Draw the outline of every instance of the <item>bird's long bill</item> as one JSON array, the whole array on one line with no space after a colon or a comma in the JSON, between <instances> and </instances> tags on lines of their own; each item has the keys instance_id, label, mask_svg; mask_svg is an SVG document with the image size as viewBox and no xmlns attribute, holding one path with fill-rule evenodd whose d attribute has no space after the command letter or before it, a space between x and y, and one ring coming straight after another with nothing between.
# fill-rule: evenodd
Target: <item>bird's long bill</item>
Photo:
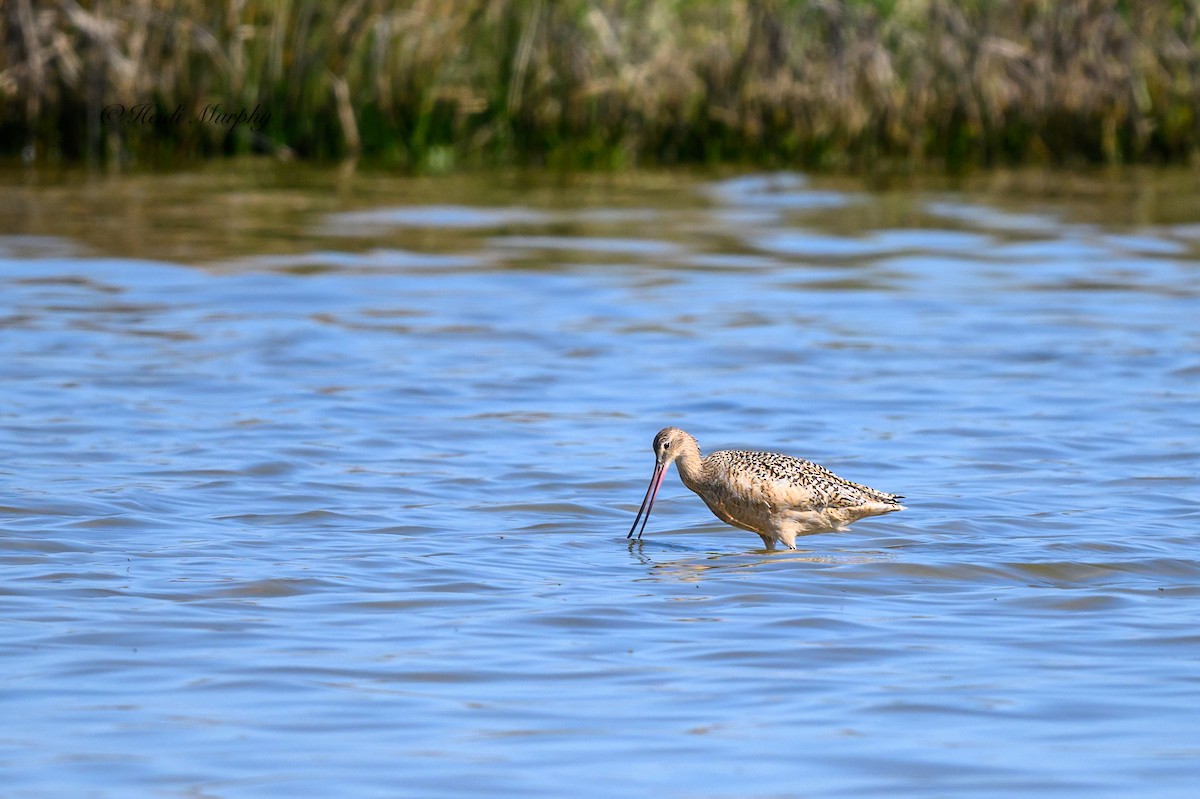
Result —
<instances>
[{"instance_id":1,"label":"bird's long bill","mask_svg":"<svg viewBox=\"0 0 1200 799\"><path fill-rule=\"evenodd\" d=\"M638 531L637 540L641 539L658 491L665 477L669 464L656 463L655 469L634 523L627 535L627 539L633 536L634 530L638 528L639 520L642 528Z\"/></svg>"}]
</instances>

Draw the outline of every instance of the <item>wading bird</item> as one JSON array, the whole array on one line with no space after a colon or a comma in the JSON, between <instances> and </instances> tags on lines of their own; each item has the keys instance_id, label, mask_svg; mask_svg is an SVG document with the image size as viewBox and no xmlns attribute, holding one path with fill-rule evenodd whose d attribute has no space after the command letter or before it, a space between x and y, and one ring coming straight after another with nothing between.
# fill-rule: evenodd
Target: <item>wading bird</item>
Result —
<instances>
[{"instance_id":1,"label":"wading bird","mask_svg":"<svg viewBox=\"0 0 1200 799\"><path fill-rule=\"evenodd\" d=\"M696 438L680 428L666 427L657 434L652 445L657 461L649 486L627 538L631 538L641 521L637 539L641 539L657 494L671 463L676 461L683 484L697 494L719 519L736 527L756 533L770 550L779 542L794 550L797 535L843 530L858 519L906 509L897 501L904 498L842 479L817 463L777 453L741 451L719 451L702 458Z\"/></svg>"}]
</instances>

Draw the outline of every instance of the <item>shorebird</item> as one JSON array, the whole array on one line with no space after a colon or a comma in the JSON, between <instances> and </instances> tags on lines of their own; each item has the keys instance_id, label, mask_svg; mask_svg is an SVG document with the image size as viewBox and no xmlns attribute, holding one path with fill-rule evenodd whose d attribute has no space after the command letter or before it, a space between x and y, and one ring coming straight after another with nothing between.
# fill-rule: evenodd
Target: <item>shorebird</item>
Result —
<instances>
[{"instance_id":1,"label":"shorebird","mask_svg":"<svg viewBox=\"0 0 1200 799\"><path fill-rule=\"evenodd\" d=\"M636 538L641 539L657 494L671 463L676 461L683 484L697 494L720 520L734 526L758 534L769 551L779 542L794 550L797 535L843 530L858 519L906 509L897 501L904 498L842 479L824 467L803 459L772 452L719 451L702 458L696 438L680 428L666 427L659 432L652 443L657 462L648 488L627 539L642 522Z\"/></svg>"}]
</instances>

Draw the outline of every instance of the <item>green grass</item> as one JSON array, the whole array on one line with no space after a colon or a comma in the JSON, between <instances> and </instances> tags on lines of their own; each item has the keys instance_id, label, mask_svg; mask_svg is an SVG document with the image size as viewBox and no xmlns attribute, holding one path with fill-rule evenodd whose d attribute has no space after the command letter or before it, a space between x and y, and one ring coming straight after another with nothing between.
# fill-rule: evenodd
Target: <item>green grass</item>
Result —
<instances>
[{"instance_id":1,"label":"green grass","mask_svg":"<svg viewBox=\"0 0 1200 799\"><path fill-rule=\"evenodd\" d=\"M169 163L257 151L316 161L357 157L417 171L512 164L605 169L677 163L744 163L842 169L955 169L1002 164L1180 163L1200 161L1200 2L861 0L810 2L794 0L444 0L319 2L315 0L101 0L57 3L8 0L0 13L0 154L22 154L33 160ZM218 103L225 109L270 112L261 130L193 123L204 107ZM170 112L182 105L184 121L106 123L104 109L146 103Z\"/></svg>"}]
</instances>

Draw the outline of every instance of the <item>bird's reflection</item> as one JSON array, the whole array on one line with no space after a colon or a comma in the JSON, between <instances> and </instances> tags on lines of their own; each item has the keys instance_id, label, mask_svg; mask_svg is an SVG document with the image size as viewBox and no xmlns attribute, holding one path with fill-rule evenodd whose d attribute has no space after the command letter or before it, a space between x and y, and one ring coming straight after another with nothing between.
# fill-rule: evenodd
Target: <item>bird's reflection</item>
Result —
<instances>
[{"instance_id":1,"label":"bird's reflection","mask_svg":"<svg viewBox=\"0 0 1200 799\"><path fill-rule=\"evenodd\" d=\"M787 564L808 563L834 565L869 563L893 560L896 556L891 552L874 549L815 549L771 550L760 548L750 550L721 552L668 542L658 538L653 541L632 539L627 541L630 555L648 569L648 576L657 579L693 581L718 573L723 574L733 570L762 568L767 566L780 567Z\"/></svg>"}]
</instances>

